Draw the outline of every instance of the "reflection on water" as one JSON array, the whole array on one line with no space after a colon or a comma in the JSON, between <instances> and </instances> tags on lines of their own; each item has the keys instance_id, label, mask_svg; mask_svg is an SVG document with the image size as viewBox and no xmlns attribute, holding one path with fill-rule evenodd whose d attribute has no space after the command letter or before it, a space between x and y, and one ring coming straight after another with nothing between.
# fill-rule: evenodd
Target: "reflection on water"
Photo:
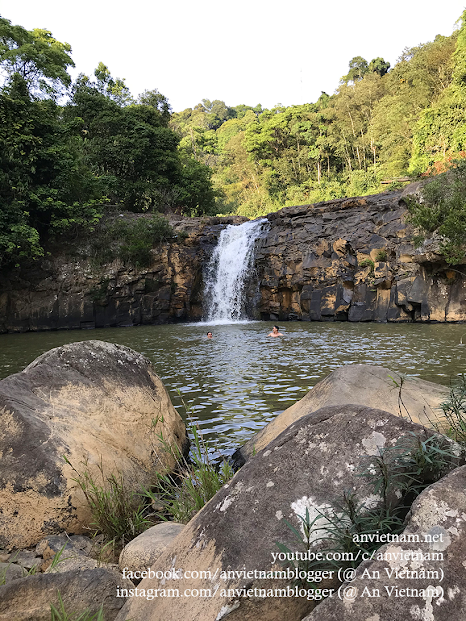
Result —
<instances>
[{"instance_id":1,"label":"reflection on water","mask_svg":"<svg viewBox=\"0 0 466 621\"><path fill-rule=\"evenodd\" d=\"M193 402L193 415L218 452L230 454L279 413L305 395L308 390L331 371L344 364L361 363L382 365L405 374L448 385L450 380L465 370L466 346L458 345L466 329L464 325L380 324L322 323L292 322L281 324L282 338L268 338L272 323L251 322L238 324L212 326L192 324L106 329L87 331L68 331L0 335L0 378L19 371L43 352L66 343L92 339L99 339L129 346L147 356L170 392L173 403L184 416L176 390L180 391L186 402ZM214 334L213 340L207 340L206 333L209 328Z\"/></svg>"}]
</instances>

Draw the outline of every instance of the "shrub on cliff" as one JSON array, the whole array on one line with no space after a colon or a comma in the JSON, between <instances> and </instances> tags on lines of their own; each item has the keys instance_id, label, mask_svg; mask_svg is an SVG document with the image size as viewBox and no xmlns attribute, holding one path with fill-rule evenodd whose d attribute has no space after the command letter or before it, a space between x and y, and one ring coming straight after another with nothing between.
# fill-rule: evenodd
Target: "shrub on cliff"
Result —
<instances>
[{"instance_id":1,"label":"shrub on cliff","mask_svg":"<svg viewBox=\"0 0 466 621\"><path fill-rule=\"evenodd\" d=\"M150 265L152 257L151 252L159 243L174 236L174 232L166 217L156 213L149 216L140 216L129 220L122 217L105 221L91 237L91 256L99 263L110 262L118 258L125 263L140 267L146 267Z\"/></svg>"},{"instance_id":2,"label":"shrub on cliff","mask_svg":"<svg viewBox=\"0 0 466 621\"><path fill-rule=\"evenodd\" d=\"M441 244L441 251L447 263L452 264L461 263L465 258L466 229L466 160L460 160L454 162L450 170L430 180L422 189L422 203L412 198L407 201L408 210L410 214L409 221L420 230L420 234L417 238L418 243L422 243L427 235L436 233L444 238Z\"/></svg>"}]
</instances>

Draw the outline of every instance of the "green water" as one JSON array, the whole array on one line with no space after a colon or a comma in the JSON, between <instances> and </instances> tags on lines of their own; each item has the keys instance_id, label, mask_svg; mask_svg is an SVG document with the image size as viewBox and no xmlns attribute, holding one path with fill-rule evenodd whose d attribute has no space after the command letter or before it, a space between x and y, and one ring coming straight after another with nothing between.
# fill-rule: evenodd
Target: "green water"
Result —
<instances>
[{"instance_id":1,"label":"green water","mask_svg":"<svg viewBox=\"0 0 466 621\"><path fill-rule=\"evenodd\" d=\"M184 324L127 328L0 335L0 378L18 372L43 352L66 343L92 339L99 339L128 346L147 356L170 392L174 404L183 415L176 389L180 390L185 400L193 403L193 413L210 442L214 453L230 454L279 413L305 395L307 391L332 370L344 364L359 363L383 365L396 371L446 385L466 368L466 346L458 345L466 327L458 324L387 324L292 322L281 324L280 329L285 335L281 338L266 337L272 325L264 322L221 325ZM206 339L207 329L215 333L212 341Z\"/></svg>"}]
</instances>

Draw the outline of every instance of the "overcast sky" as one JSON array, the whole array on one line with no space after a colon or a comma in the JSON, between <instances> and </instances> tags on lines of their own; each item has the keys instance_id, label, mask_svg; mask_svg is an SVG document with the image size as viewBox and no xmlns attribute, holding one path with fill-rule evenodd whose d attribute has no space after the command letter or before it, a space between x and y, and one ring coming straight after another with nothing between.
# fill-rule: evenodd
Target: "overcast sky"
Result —
<instances>
[{"instance_id":1,"label":"overcast sky","mask_svg":"<svg viewBox=\"0 0 466 621\"><path fill-rule=\"evenodd\" d=\"M58 0L0 0L0 15L28 29L48 28L56 39L70 43L76 68L72 75L82 72L91 75L100 60L106 64L114 77L124 78L133 95L155 87L168 98L175 112L194 106L204 98L224 100L228 105L246 104L254 106L260 103L268 109L278 103L289 105L316 101L322 90L333 94L341 76L348 72L348 61L357 54L369 60L380 55L393 66L404 48L433 40L437 34L450 35L466 6L466 0L390 0L384 3L373 0L285 0L272 2L195 0L135 0L131 2L100 0L81 0L77 3Z\"/></svg>"}]
</instances>

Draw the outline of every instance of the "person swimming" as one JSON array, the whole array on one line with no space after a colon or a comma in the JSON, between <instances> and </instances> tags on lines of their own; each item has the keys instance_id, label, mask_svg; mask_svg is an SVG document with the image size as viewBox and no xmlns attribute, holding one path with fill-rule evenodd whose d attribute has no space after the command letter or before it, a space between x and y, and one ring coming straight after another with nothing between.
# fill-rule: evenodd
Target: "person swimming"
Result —
<instances>
[{"instance_id":1,"label":"person swimming","mask_svg":"<svg viewBox=\"0 0 466 621\"><path fill-rule=\"evenodd\" d=\"M279 332L279 327L275 325L274 325L271 333L268 334L268 336L272 337L276 337L283 336L283 334Z\"/></svg>"},{"instance_id":2,"label":"person swimming","mask_svg":"<svg viewBox=\"0 0 466 621\"><path fill-rule=\"evenodd\" d=\"M213 337L213 336L212 332L207 332L207 339L212 339Z\"/></svg>"}]
</instances>

